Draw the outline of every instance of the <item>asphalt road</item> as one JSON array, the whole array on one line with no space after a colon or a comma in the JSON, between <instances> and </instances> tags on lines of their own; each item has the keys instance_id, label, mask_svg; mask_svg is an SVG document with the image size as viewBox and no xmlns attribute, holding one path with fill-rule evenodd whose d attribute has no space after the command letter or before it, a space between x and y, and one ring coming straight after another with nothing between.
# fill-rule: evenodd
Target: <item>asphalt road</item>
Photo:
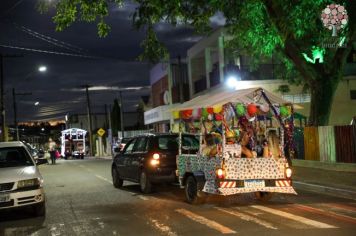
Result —
<instances>
[{"instance_id":1,"label":"asphalt road","mask_svg":"<svg viewBox=\"0 0 356 236\"><path fill-rule=\"evenodd\" d=\"M220 235L224 234L245 235L355 235L356 229L356 202L348 200L299 191L299 196L276 195L270 202L263 204L254 199L253 195L249 194L224 198L215 196L209 197L205 204L197 206L190 205L184 202L184 191L177 186L159 186L154 194L144 195L139 192L139 185L125 181L123 189L115 189L112 184L110 169L111 160L93 159L91 160L60 160L57 165L41 165L40 169L45 181L45 188L47 203L47 213L46 217L33 218L30 211L22 211L0 212L0 235L12 236L27 235L39 236L46 235L56 236L63 235L165 235L169 236L182 235Z\"/></svg>"}]
</instances>

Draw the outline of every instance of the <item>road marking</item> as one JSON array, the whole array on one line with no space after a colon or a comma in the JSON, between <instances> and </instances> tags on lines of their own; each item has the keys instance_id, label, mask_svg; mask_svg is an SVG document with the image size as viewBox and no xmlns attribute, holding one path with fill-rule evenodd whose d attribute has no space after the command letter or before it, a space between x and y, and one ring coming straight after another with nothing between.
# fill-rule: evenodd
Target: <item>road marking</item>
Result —
<instances>
[{"instance_id":1,"label":"road marking","mask_svg":"<svg viewBox=\"0 0 356 236\"><path fill-rule=\"evenodd\" d=\"M150 199L149 198L145 196L140 195L136 196L141 199L146 201Z\"/></svg>"},{"instance_id":2,"label":"road marking","mask_svg":"<svg viewBox=\"0 0 356 236\"><path fill-rule=\"evenodd\" d=\"M95 176L98 178L103 180L111 184L113 184L113 182L109 180L102 176L96 174Z\"/></svg>"},{"instance_id":3,"label":"road marking","mask_svg":"<svg viewBox=\"0 0 356 236\"><path fill-rule=\"evenodd\" d=\"M313 207L296 204L294 204L295 207L300 209L314 213L315 213L327 216L328 217L332 217L336 219L346 221L350 223L356 224L356 218L351 217L349 216L338 214L333 212L327 211L320 209L313 208Z\"/></svg>"},{"instance_id":4,"label":"road marking","mask_svg":"<svg viewBox=\"0 0 356 236\"><path fill-rule=\"evenodd\" d=\"M187 210L183 209L176 209L175 211L195 221L208 227L218 231L222 233L223 234L233 234L237 232L233 230L214 221L201 216Z\"/></svg>"},{"instance_id":5,"label":"road marking","mask_svg":"<svg viewBox=\"0 0 356 236\"><path fill-rule=\"evenodd\" d=\"M270 229L278 229L278 228L274 226L270 223L263 220L261 220L255 217L251 216L247 214L242 213L235 210L226 209L218 207L215 207L215 209L216 209L223 212L236 216L243 220L248 221L250 221L258 224Z\"/></svg>"},{"instance_id":6,"label":"road marking","mask_svg":"<svg viewBox=\"0 0 356 236\"><path fill-rule=\"evenodd\" d=\"M149 219L151 223L151 224L161 232L166 235L171 236L177 236L178 234L173 231L172 230L169 226L163 224L158 222L159 221L151 218Z\"/></svg>"},{"instance_id":7,"label":"road marking","mask_svg":"<svg viewBox=\"0 0 356 236\"><path fill-rule=\"evenodd\" d=\"M328 207L343 209L344 210L345 210L349 211L353 213L354 212L356 212L356 208L352 206L342 204L336 203L327 203L323 204L320 204Z\"/></svg>"},{"instance_id":8,"label":"road marking","mask_svg":"<svg viewBox=\"0 0 356 236\"><path fill-rule=\"evenodd\" d=\"M303 217L292 214L282 211L278 210L263 206L257 205L252 205L251 207L276 215L293 220L305 224L318 228L338 228L335 226L324 223L316 221Z\"/></svg>"}]
</instances>

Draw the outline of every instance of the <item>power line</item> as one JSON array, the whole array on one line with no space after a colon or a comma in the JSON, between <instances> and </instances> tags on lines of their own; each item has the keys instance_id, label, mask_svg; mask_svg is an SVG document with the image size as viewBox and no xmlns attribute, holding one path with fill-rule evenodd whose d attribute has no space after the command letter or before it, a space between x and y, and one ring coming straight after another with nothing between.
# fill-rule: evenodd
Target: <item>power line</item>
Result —
<instances>
[{"instance_id":1,"label":"power line","mask_svg":"<svg viewBox=\"0 0 356 236\"><path fill-rule=\"evenodd\" d=\"M56 46L64 48L75 52L81 53L84 51L88 51L84 49L73 45L56 39L37 32L24 26L18 25L17 23L13 22L12 21L13 26L14 24L16 28L21 30L21 31L26 33L41 40L45 41Z\"/></svg>"}]
</instances>

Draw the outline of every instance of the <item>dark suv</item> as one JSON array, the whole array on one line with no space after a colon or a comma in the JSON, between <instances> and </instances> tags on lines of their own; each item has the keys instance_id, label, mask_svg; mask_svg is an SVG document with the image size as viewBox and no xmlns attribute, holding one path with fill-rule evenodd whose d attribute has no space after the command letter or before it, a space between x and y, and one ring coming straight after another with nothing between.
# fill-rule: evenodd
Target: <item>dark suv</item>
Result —
<instances>
[{"instance_id":1,"label":"dark suv","mask_svg":"<svg viewBox=\"0 0 356 236\"><path fill-rule=\"evenodd\" d=\"M122 152L121 152L114 157L112 165L112 171L113 185L118 188L122 187L124 179L126 180L140 183L140 188L143 193L148 193L152 191L152 186L156 183L169 183L177 181L175 172L177 168L176 163L176 157L178 153L179 134L145 134L132 138L125 146ZM197 153L199 146L199 140L196 136L184 134L182 137L182 145L186 153Z\"/></svg>"}]
</instances>

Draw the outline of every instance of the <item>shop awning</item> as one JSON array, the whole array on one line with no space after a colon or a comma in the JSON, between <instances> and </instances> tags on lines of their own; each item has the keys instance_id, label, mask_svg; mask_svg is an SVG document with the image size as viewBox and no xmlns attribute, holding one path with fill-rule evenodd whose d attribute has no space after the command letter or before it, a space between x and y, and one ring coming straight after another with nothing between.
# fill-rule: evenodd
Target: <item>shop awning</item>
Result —
<instances>
[{"instance_id":1,"label":"shop awning","mask_svg":"<svg viewBox=\"0 0 356 236\"><path fill-rule=\"evenodd\" d=\"M291 104L287 101L278 96L262 88L249 88L247 89L235 90L219 89L215 90L203 95L194 98L190 100L175 107L173 110L177 111L182 110L192 109L204 107L211 107L217 105L223 105L230 102L235 103L243 103L247 104L256 102L257 98L257 103L262 104L266 104L265 100L264 100L259 91L263 90L273 105L274 104ZM293 104L295 109L302 109L302 107L298 105Z\"/></svg>"}]
</instances>

